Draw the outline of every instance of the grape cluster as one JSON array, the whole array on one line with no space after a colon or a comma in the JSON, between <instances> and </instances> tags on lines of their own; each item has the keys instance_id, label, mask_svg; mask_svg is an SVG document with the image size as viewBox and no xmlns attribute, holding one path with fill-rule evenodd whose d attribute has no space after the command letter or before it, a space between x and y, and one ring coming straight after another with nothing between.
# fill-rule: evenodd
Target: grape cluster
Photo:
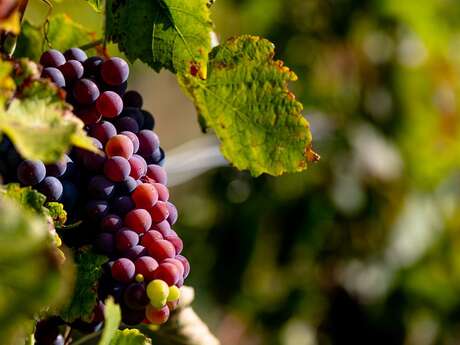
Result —
<instances>
[{"instance_id":1,"label":"grape cluster","mask_svg":"<svg viewBox=\"0 0 460 345\"><path fill-rule=\"evenodd\" d=\"M121 306L123 322L129 325L141 323L161 324L167 321L171 310L177 306L181 287L190 270L189 261L181 254L183 247L182 240L172 228L178 218L177 209L169 200L166 173L163 166L165 155L157 135L153 130L155 123L153 116L142 108L143 100L140 94L135 91L126 91L129 72L128 64L122 59L117 57L106 59L97 56L87 57L83 50L72 48L63 53L52 49L42 54L40 62L43 67L42 78L48 78L59 87L66 91L66 101L73 105L74 112L85 124L85 129L99 150L99 154L75 148L59 162L51 165L45 165L39 161L23 160L8 140L4 138L0 146L0 151L5 159L0 159L0 170L7 182L19 181L22 185L35 187L46 196L48 201L62 202L71 220L82 220L81 226L66 230L63 235L64 244L74 247L90 244L109 258L99 285L99 300L96 308L103 308L102 301L111 294ZM95 318L92 327L100 323L100 318Z\"/></svg>"}]
</instances>

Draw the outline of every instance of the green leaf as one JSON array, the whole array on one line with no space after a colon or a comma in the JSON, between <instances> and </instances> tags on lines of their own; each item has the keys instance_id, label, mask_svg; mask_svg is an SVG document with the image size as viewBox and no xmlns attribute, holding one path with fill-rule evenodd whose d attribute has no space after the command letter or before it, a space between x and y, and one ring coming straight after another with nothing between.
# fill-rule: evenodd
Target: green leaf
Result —
<instances>
[{"instance_id":1,"label":"green leaf","mask_svg":"<svg viewBox=\"0 0 460 345\"><path fill-rule=\"evenodd\" d=\"M173 72L186 72L192 68L204 78L206 74L206 66L210 45L212 24L210 18L210 13L206 0L107 0L106 35L113 41L118 43L119 48L132 61L139 59L158 71L163 67Z\"/></svg>"},{"instance_id":2,"label":"green leaf","mask_svg":"<svg viewBox=\"0 0 460 345\"><path fill-rule=\"evenodd\" d=\"M92 8L97 12L102 12L104 8L104 1L102 0L87 0L87 1Z\"/></svg>"},{"instance_id":3,"label":"green leaf","mask_svg":"<svg viewBox=\"0 0 460 345\"><path fill-rule=\"evenodd\" d=\"M116 334L121 321L121 311L119 306L115 303L111 297L105 301L105 308L104 312L105 318L104 327L101 338L98 345L110 345L112 340Z\"/></svg>"},{"instance_id":4,"label":"green leaf","mask_svg":"<svg viewBox=\"0 0 460 345\"><path fill-rule=\"evenodd\" d=\"M38 215L31 210L20 206L16 200L8 198L3 193L0 197L0 331L0 344L17 344L18 336L24 336L31 317L42 310L60 306L67 291L68 282L72 273L71 267L63 266L56 255L56 251L51 244L52 242L45 217Z\"/></svg>"},{"instance_id":5,"label":"green leaf","mask_svg":"<svg viewBox=\"0 0 460 345\"><path fill-rule=\"evenodd\" d=\"M0 109L0 131L6 133L22 156L29 159L38 159L47 163L57 161L74 145L92 151L96 150L92 142L83 130L83 123L68 110L66 103L60 99L59 91L49 80L34 80L29 82L24 86L19 86L20 92L11 102L7 110Z\"/></svg>"},{"instance_id":6,"label":"green leaf","mask_svg":"<svg viewBox=\"0 0 460 345\"><path fill-rule=\"evenodd\" d=\"M110 342L110 345L151 345L152 343L151 339L148 338L137 329L126 329L122 330L117 330L114 336Z\"/></svg>"},{"instance_id":7,"label":"green leaf","mask_svg":"<svg viewBox=\"0 0 460 345\"><path fill-rule=\"evenodd\" d=\"M58 202L49 202L45 205L49 212L49 214L53 221L55 227L62 228L66 222L67 220L67 213L64 208L64 205Z\"/></svg>"},{"instance_id":8,"label":"green leaf","mask_svg":"<svg viewBox=\"0 0 460 345\"><path fill-rule=\"evenodd\" d=\"M60 315L66 322L72 322L79 318L83 319L85 321L90 322L91 320L93 310L96 304L98 280L102 274L102 265L109 260L107 257L93 253L87 248L84 250L76 253L74 258L77 268L77 274L76 283L73 296L71 300L61 312Z\"/></svg>"},{"instance_id":9,"label":"green leaf","mask_svg":"<svg viewBox=\"0 0 460 345\"><path fill-rule=\"evenodd\" d=\"M46 199L44 195L35 190L30 187L22 187L17 183L12 183L5 186L2 190L3 194L8 197L17 201L20 206L26 209L31 210L40 215L47 215L47 212L44 206Z\"/></svg>"},{"instance_id":10,"label":"green leaf","mask_svg":"<svg viewBox=\"0 0 460 345\"><path fill-rule=\"evenodd\" d=\"M297 76L279 61L273 60L275 46L267 40L252 36L241 36L215 48L211 52L208 67L208 80L202 80L189 73L180 77L180 82L194 102L199 115L205 120L206 126L212 128L222 143L221 150L226 159L239 169L249 169L253 175L257 176L263 173L274 175L280 175L286 172L298 172L307 168L307 163L319 158L311 149L311 135L308 122L302 115L302 105L288 89L288 83L296 80Z\"/></svg>"},{"instance_id":11,"label":"green leaf","mask_svg":"<svg viewBox=\"0 0 460 345\"><path fill-rule=\"evenodd\" d=\"M58 14L49 18L49 23L47 36L50 46L61 51L64 51L72 47L76 47L84 45L96 40L95 34L78 23L74 22L70 17L64 14ZM35 27L29 21L25 20L22 26L22 30L18 40L14 55L16 57L27 57L38 62L41 54L46 47L43 30L39 27ZM94 54L95 50L89 50L88 54Z\"/></svg>"}]
</instances>

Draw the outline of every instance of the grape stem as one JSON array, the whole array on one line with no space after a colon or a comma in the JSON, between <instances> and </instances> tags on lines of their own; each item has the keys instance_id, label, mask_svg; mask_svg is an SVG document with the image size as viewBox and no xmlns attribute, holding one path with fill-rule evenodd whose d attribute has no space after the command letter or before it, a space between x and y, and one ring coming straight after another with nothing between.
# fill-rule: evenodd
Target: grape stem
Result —
<instances>
[{"instance_id":1,"label":"grape stem","mask_svg":"<svg viewBox=\"0 0 460 345\"><path fill-rule=\"evenodd\" d=\"M79 48L83 50L87 50L102 44L104 43L104 39L100 39L96 40L87 44L80 46Z\"/></svg>"},{"instance_id":2,"label":"grape stem","mask_svg":"<svg viewBox=\"0 0 460 345\"><path fill-rule=\"evenodd\" d=\"M97 331L99 332L96 332L86 335L82 337L76 341L71 344L73 345L80 345L97 337L103 332L101 331Z\"/></svg>"}]
</instances>

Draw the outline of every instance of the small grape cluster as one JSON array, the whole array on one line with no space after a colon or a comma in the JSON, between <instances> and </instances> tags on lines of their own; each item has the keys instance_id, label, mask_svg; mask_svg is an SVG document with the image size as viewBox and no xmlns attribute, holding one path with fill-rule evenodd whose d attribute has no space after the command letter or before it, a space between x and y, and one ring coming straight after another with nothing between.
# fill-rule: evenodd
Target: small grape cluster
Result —
<instances>
[{"instance_id":1,"label":"small grape cluster","mask_svg":"<svg viewBox=\"0 0 460 345\"><path fill-rule=\"evenodd\" d=\"M130 325L142 323L162 324L167 321L171 310L177 306L181 287L190 270L189 261L181 254L183 247L182 240L171 227L177 220L177 209L169 200L166 172L162 166L165 158L158 136L153 130L155 123L153 116L142 108L143 100L140 94L135 91L126 91L129 72L128 64L122 59L117 57L106 59L97 56L89 57L81 49L72 48L63 53L52 49L42 54L40 62L43 67L42 77L50 79L56 85L66 91L66 101L73 105L74 112L85 124L85 129L101 153L95 153L75 148L58 163L46 165L42 162L22 159L9 141L5 138L0 145L0 151L5 153L0 160L0 169L7 182L19 181L23 186L32 186L44 194L48 201L62 201L70 219L82 220L81 226L63 233L64 243L75 248L89 243L110 259L106 266L99 285L97 310L108 295L112 295L121 306L123 322Z\"/></svg>"}]
</instances>

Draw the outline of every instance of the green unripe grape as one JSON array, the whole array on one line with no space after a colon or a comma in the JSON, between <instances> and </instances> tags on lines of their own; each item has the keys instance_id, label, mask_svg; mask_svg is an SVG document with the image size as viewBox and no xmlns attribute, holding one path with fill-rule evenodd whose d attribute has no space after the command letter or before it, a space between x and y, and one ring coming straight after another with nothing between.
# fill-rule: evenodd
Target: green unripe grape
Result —
<instances>
[{"instance_id":1,"label":"green unripe grape","mask_svg":"<svg viewBox=\"0 0 460 345\"><path fill-rule=\"evenodd\" d=\"M174 285L169 288L169 294L167 298L167 301L170 302L178 300L180 298L181 292L179 288L176 286Z\"/></svg>"},{"instance_id":2,"label":"green unripe grape","mask_svg":"<svg viewBox=\"0 0 460 345\"><path fill-rule=\"evenodd\" d=\"M169 287L167 283L160 279L156 279L152 281L147 285L147 295L150 300L151 305L158 309L163 307L166 304L169 293Z\"/></svg>"}]
</instances>

